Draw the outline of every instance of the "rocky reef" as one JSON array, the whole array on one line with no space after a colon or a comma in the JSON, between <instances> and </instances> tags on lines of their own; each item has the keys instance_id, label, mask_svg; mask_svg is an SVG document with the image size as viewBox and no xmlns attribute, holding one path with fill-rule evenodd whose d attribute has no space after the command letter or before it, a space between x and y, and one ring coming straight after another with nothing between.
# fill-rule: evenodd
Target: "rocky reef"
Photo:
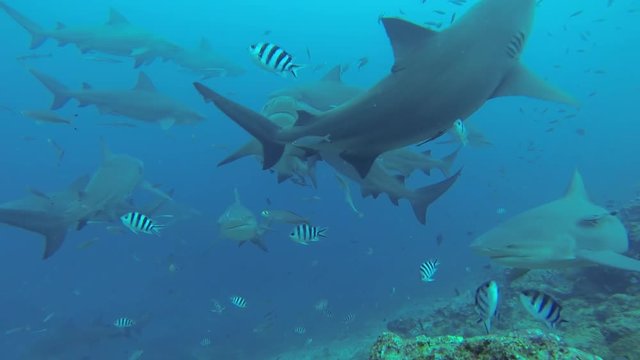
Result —
<instances>
[{"instance_id":1,"label":"rocky reef","mask_svg":"<svg viewBox=\"0 0 640 360\"><path fill-rule=\"evenodd\" d=\"M408 359L419 360L499 360L503 359L542 360L552 359L561 360L589 359L594 360L603 359L598 356L590 354L564 344L557 336L538 330L529 330L518 332L512 332L505 335L491 335L466 338L458 336L427 337L423 335L410 339L405 339L393 333L383 333L372 347L369 360L404 360Z\"/></svg>"}]
</instances>

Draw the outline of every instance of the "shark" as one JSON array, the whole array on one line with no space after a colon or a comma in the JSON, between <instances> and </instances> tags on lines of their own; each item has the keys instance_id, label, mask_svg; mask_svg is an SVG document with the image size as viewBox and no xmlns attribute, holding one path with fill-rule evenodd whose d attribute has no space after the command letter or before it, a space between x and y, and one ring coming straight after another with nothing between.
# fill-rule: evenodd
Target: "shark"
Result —
<instances>
[{"instance_id":1,"label":"shark","mask_svg":"<svg viewBox=\"0 0 640 360\"><path fill-rule=\"evenodd\" d=\"M169 195L150 185L143 178L143 164L140 160L125 154L114 154L103 144L103 162L91 176L82 176L75 181L66 189L59 191L48 193L31 189L26 197L0 204L0 223L20 228L43 236L45 240L43 258L47 259L60 249L70 228L82 229L87 223L97 221L118 221L118 217L124 213L126 209L132 209L129 198L136 188L147 189L157 196L165 200L171 200Z\"/></svg>"},{"instance_id":2,"label":"shark","mask_svg":"<svg viewBox=\"0 0 640 360\"><path fill-rule=\"evenodd\" d=\"M320 111L327 111L339 106L363 93L365 89L345 84L341 78L342 69L339 64L325 74L321 79L303 84L279 90L274 92L269 95L270 99L286 96L293 98L300 103L303 103Z\"/></svg>"},{"instance_id":3,"label":"shark","mask_svg":"<svg viewBox=\"0 0 640 360\"><path fill-rule=\"evenodd\" d=\"M203 116L191 110L185 105L163 94L158 92L152 81L144 72L140 72L136 85L131 89L113 89L99 90L86 83L83 84L83 88L79 90L70 90L54 78L35 69L29 71L53 94L54 99L50 109L55 110L61 108L71 99L76 99L81 107L93 105L102 113L119 115L146 122L158 123L165 130L170 128L175 124L191 124L204 120Z\"/></svg>"},{"instance_id":4,"label":"shark","mask_svg":"<svg viewBox=\"0 0 640 360\"><path fill-rule=\"evenodd\" d=\"M31 49L39 48L47 39L55 39L61 47L73 43L82 53L99 52L119 56L131 57L135 59L134 67L150 63L158 57L166 58L180 49L178 46L132 24L120 13L111 7L109 18L106 23L97 25L77 26L70 27L58 22L56 29L46 30L11 7L4 2L0 1L0 7L32 36Z\"/></svg>"},{"instance_id":5,"label":"shark","mask_svg":"<svg viewBox=\"0 0 640 360\"><path fill-rule=\"evenodd\" d=\"M269 252L262 240L262 236L265 231L263 227L259 225L255 215L247 208L241 202L238 190L234 188L234 201L217 220L221 237L229 239L238 242L238 245L241 246L248 241L255 245L265 252Z\"/></svg>"},{"instance_id":6,"label":"shark","mask_svg":"<svg viewBox=\"0 0 640 360\"><path fill-rule=\"evenodd\" d=\"M172 61L183 68L202 75L204 79L215 77L237 77L243 75L245 72L244 68L227 58L223 55L215 50L213 48L208 40L203 38L198 47L191 49L181 48L167 57L168 60Z\"/></svg>"},{"instance_id":7,"label":"shark","mask_svg":"<svg viewBox=\"0 0 640 360\"><path fill-rule=\"evenodd\" d=\"M193 84L202 96L262 143L264 151L263 167L267 169L276 163L284 151L284 146L300 138L311 136L331 136L331 142L324 144L326 148L339 152L340 157L353 166L362 178L366 176L375 160L381 153L438 137L447 131L456 120L468 118L488 100L505 96L526 96L568 104L578 105L574 98L548 84L521 63L520 57L531 31L536 0L481 0L460 19L447 29L438 32L399 18L384 17L380 19L390 40L394 56L394 63L389 74L367 91L342 105L316 116L309 114L300 116L295 127L280 129L262 115L228 98L199 82Z\"/></svg>"},{"instance_id":8,"label":"shark","mask_svg":"<svg viewBox=\"0 0 640 360\"><path fill-rule=\"evenodd\" d=\"M405 179L402 175L394 176L390 174L377 162L372 165L371 170L365 178L361 178L355 168L341 158L338 153L325 152L321 152L321 158L325 161L337 171L360 185L362 197L370 197L376 198L382 193L386 193L393 204L399 206L399 199L405 199L409 201L413 210L416 219L422 224L426 224L427 210L429 206L446 192L456 181L461 173L461 169L450 177L436 183L413 190L408 188L405 184Z\"/></svg>"},{"instance_id":9,"label":"shark","mask_svg":"<svg viewBox=\"0 0 640 360\"><path fill-rule=\"evenodd\" d=\"M623 255L628 249L628 240L627 231L618 217L610 211L593 203L589 199L581 174L576 170L569 186L563 197L541 205L517 215L476 238L469 246L480 255L487 256L498 264L521 269L535 269L564 268L595 265L603 265L626 270L640 271L640 261Z\"/></svg>"}]
</instances>

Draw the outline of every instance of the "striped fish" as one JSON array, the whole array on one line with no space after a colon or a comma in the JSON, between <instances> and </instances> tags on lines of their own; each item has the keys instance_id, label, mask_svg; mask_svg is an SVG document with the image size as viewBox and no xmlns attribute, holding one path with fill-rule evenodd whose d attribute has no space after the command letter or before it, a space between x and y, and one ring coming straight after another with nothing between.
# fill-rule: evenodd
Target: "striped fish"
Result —
<instances>
[{"instance_id":1,"label":"striped fish","mask_svg":"<svg viewBox=\"0 0 640 360\"><path fill-rule=\"evenodd\" d=\"M349 324L353 322L355 319L355 314L351 313L349 313L344 317L343 321L345 324Z\"/></svg>"},{"instance_id":2,"label":"striped fish","mask_svg":"<svg viewBox=\"0 0 640 360\"><path fill-rule=\"evenodd\" d=\"M234 296L230 297L230 302L235 306L239 308L246 308L247 304L246 300L243 297L239 296Z\"/></svg>"},{"instance_id":3,"label":"striped fish","mask_svg":"<svg viewBox=\"0 0 640 360\"><path fill-rule=\"evenodd\" d=\"M159 231L165 226L156 224L155 224L153 220L147 216L138 212L131 212L124 215L120 218L123 224L135 234L142 233L159 235Z\"/></svg>"},{"instance_id":4,"label":"striped fish","mask_svg":"<svg viewBox=\"0 0 640 360\"><path fill-rule=\"evenodd\" d=\"M523 290L520 295L520 301L527 311L536 319L544 322L549 328L554 329L559 324L566 321L561 319L561 314L562 306L554 299L549 295L537 290Z\"/></svg>"},{"instance_id":5,"label":"striped fish","mask_svg":"<svg viewBox=\"0 0 640 360\"><path fill-rule=\"evenodd\" d=\"M424 282L433 282L434 280L433 276L434 276L437 271L440 264L438 260L439 259L431 259L421 264L420 268L421 280Z\"/></svg>"},{"instance_id":6,"label":"striped fish","mask_svg":"<svg viewBox=\"0 0 640 360\"><path fill-rule=\"evenodd\" d=\"M477 312L480 316L480 320L477 322L483 322L487 334L490 334L492 320L496 315L499 296L498 286L495 281L487 281L478 287L475 294L475 307Z\"/></svg>"},{"instance_id":7,"label":"striped fish","mask_svg":"<svg viewBox=\"0 0 640 360\"><path fill-rule=\"evenodd\" d=\"M131 328L132 327L136 325L135 321L126 317L120 317L113 322L113 324L116 328L123 329Z\"/></svg>"},{"instance_id":8,"label":"striped fish","mask_svg":"<svg viewBox=\"0 0 640 360\"><path fill-rule=\"evenodd\" d=\"M293 57L279 46L268 42L260 42L250 46L249 51L253 58L263 67L268 70L282 75L288 72L295 78L299 77L297 72L302 66L293 63Z\"/></svg>"},{"instance_id":9,"label":"striped fish","mask_svg":"<svg viewBox=\"0 0 640 360\"><path fill-rule=\"evenodd\" d=\"M305 245L308 245L309 242L316 242L320 240L320 238L326 238L326 234L327 228L322 228L316 227L306 223L296 226L291 232L289 236L292 241Z\"/></svg>"},{"instance_id":10,"label":"striped fish","mask_svg":"<svg viewBox=\"0 0 640 360\"><path fill-rule=\"evenodd\" d=\"M298 326L293 329L294 333L302 335L306 333L306 328L302 327L303 326Z\"/></svg>"},{"instance_id":11,"label":"striped fish","mask_svg":"<svg viewBox=\"0 0 640 360\"><path fill-rule=\"evenodd\" d=\"M212 343L211 339L209 338L203 338L200 342L199 344L203 347L207 347L211 345Z\"/></svg>"}]
</instances>

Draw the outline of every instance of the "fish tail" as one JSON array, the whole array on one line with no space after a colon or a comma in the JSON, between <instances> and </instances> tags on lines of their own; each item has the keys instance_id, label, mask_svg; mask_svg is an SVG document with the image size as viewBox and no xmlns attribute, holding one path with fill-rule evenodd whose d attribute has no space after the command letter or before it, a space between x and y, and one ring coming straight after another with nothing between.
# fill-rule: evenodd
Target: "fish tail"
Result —
<instances>
[{"instance_id":1,"label":"fish tail","mask_svg":"<svg viewBox=\"0 0 640 360\"><path fill-rule=\"evenodd\" d=\"M327 237L327 233L328 229L327 227L323 227L318 229L318 236L321 237L325 238Z\"/></svg>"},{"instance_id":2,"label":"fish tail","mask_svg":"<svg viewBox=\"0 0 640 360\"><path fill-rule=\"evenodd\" d=\"M45 246L43 259L47 259L61 247L66 235L69 224L60 216L40 211L36 211L12 209L0 209L0 222L8 225L17 227L29 231L41 234L45 237Z\"/></svg>"},{"instance_id":3,"label":"fish tail","mask_svg":"<svg viewBox=\"0 0 640 360\"><path fill-rule=\"evenodd\" d=\"M292 65L290 69L289 70L291 74L294 78L298 78L299 74L298 75L298 71L304 67L305 66L299 65L294 65L296 64Z\"/></svg>"},{"instance_id":4,"label":"fish tail","mask_svg":"<svg viewBox=\"0 0 640 360\"><path fill-rule=\"evenodd\" d=\"M424 225L426 222L426 215L428 206L436 200L448 190L455 182L460 175L461 169L452 176L438 183L423 187L416 190L410 200L414 213L419 222Z\"/></svg>"},{"instance_id":5,"label":"fish tail","mask_svg":"<svg viewBox=\"0 0 640 360\"><path fill-rule=\"evenodd\" d=\"M37 24L26 17L11 7L10 7L0 0L0 7L21 26L27 31L29 32L32 38L30 48L33 49L37 48L45 42L47 38L46 32Z\"/></svg>"},{"instance_id":6,"label":"fish tail","mask_svg":"<svg viewBox=\"0 0 640 360\"><path fill-rule=\"evenodd\" d=\"M462 147L458 147L457 149L450 154L442 158L442 164L439 168L439 169L445 176L449 176L450 171L452 166L456 159Z\"/></svg>"},{"instance_id":7,"label":"fish tail","mask_svg":"<svg viewBox=\"0 0 640 360\"><path fill-rule=\"evenodd\" d=\"M58 109L65 105L71 98L68 88L52 77L38 71L34 69L28 69L48 90L52 92L54 99L51 108L53 110Z\"/></svg>"},{"instance_id":8,"label":"fish tail","mask_svg":"<svg viewBox=\"0 0 640 360\"><path fill-rule=\"evenodd\" d=\"M211 101L224 113L240 126L260 141L263 148L263 169L268 169L275 165L280 159L284 151L285 145L276 141L276 136L280 128L265 117L252 110L230 100L202 84L195 81L194 86L207 102Z\"/></svg>"}]
</instances>

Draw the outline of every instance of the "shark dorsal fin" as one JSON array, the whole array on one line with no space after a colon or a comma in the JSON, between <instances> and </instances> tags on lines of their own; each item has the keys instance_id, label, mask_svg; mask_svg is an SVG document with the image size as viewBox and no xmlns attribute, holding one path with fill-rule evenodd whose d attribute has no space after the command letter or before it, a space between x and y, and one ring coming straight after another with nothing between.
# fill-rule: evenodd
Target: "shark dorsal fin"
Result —
<instances>
[{"instance_id":1,"label":"shark dorsal fin","mask_svg":"<svg viewBox=\"0 0 640 360\"><path fill-rule=\"evenodd\" d=\"M139 75L138 80L134 88L134 90L153 92L157 91L156 90L156 89L150 78L143 72L141 71Z\"/></svg>"},{"instance_id":2,"label":"shark dorsal fin","mask_svg":"<svg viewBox=\"0 0 640 360\"><path fill-rule=\"evenodd\" d=\"M200 42L199 47L202 50L207 51L211 50L211 45L209 41L205 38L203 37Z\"/></svg>"},{"instance_id":3,"label":"shark dorsal fin","mask_svg":"<svg viewBox=\"0 0 640 360\"><path fill-rule=\"evenodd\" d=\"M337 65L324 75L321 80L324 81L328 81L341 82L341 71L342 73L341 65Z\"/></svg>"},{"instance_id":4,"label":"shark dorsal fin","mask_svg":"<svg viewBox=\"0 0 640 360\"><path fill-rule=\"evenodd\" d=\"M565 195L565 197L569 198L588 199L588 195L585 188L584 184L583 179L579 171L575 170L573 177Z\"/></svg>"},{"instance_id":5,"label":"shark dorsal fin","mask_svg":"<svg viewBox=\"0 0 640 360\"><path fill-rule=\"evenodd\" d=\"M120 25L129 24L129 21L119 12L113 8L111 8L110 11L109 18L107 22L107 25Z\"/></svg>"},{"instance_id":6,"label":"shark dorsal fin","mask_svg":"<svg viewBox=\"0 0 640 360\"><path fill-rule=\"evenodd\" d=\"M418 47L422 45L431 38L438 34L437 32L399 18L383 17L382 21L390 41L394 54L395 61L392 72L400 71L404 67L403 62L413 54Z\"/></svg>"}]
</instances>

